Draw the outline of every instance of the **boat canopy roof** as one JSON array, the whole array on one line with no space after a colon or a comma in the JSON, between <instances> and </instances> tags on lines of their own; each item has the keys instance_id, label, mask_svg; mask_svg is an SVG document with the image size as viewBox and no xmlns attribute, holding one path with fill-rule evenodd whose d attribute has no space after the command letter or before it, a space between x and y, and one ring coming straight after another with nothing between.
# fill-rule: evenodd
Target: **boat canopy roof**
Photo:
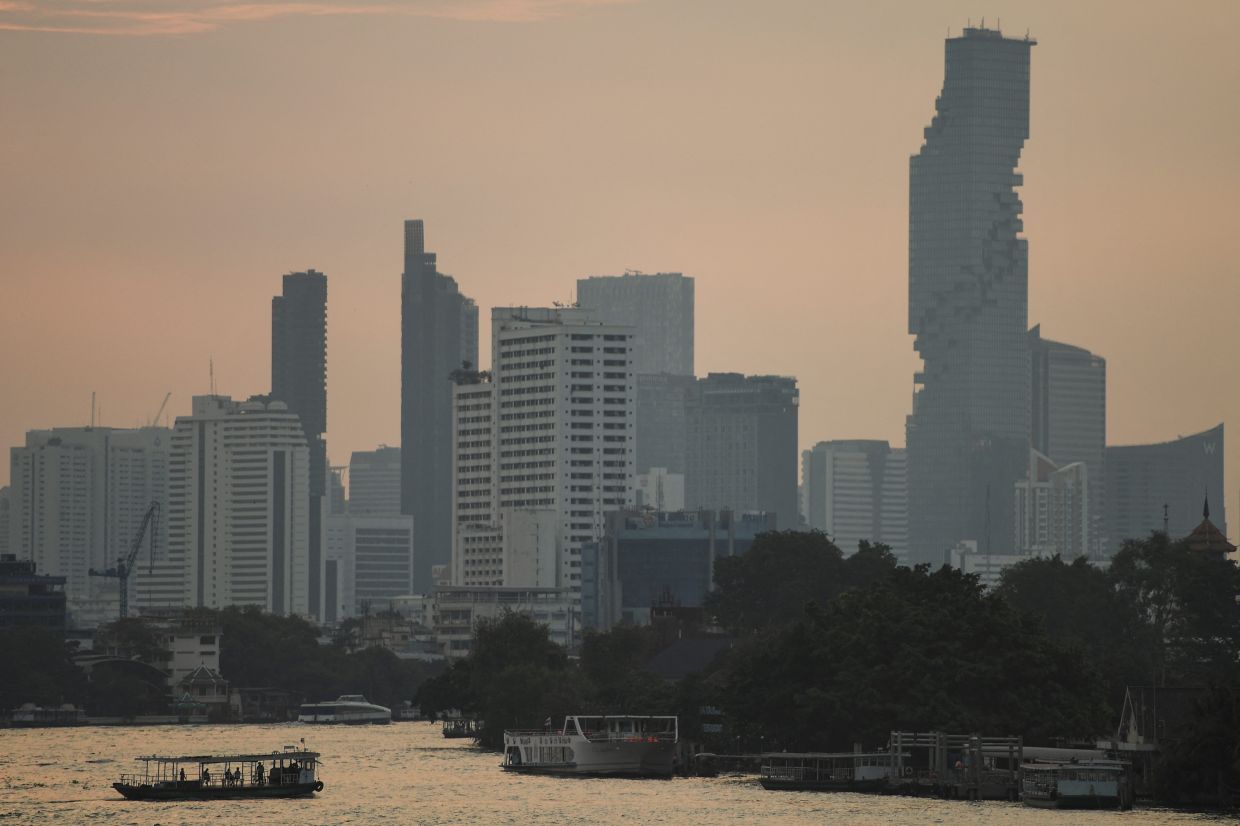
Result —
<instances>
[{"instance_id":1,"label":"boat canopy roof","mask_svg":"<svg viewBox=\"0 0 1240 826\"><path fill-rule=\"evenodd\" d=\"M154 755L135 758L136 760L146 762L175 763L230 763L263 762L269 760L317 760L321 753L303 750L287 750L256 754L214 755L160 756Z\"/></svg>"},{"instance_id":2,"label":"boat canopy roof","mask_svg":"<svg viewBox=\"0 0 1240 826\"><path fill-rule=\"evenodd\" d=\"M884 751L882 752L850 752L828 753L800 753L782 752L764 753L760 755L763 760L776 759L815 760L834 760L850 758L876 759L881 758L893 758L898 755L893 752Z\"/></svg>"},{"instance_id":3,"label":"boat canopy roof","mask_svg":"<svg viewBox=\"0 0 1240 826\"><path fill-rule=\"evenodd\" d=\"M1106 760L1070 762L1033 762L1023 763L1021 767L1023 771L1038 772L1054 772L1068 770L1096 770L1120 773L1126 771L1126 766L1123 762Z\"/></svg>"},{"instance_id":4,"label":"boat canopy roof","mask_svg":"<svg viewBox=\"0 0 1240 826\"><path fill-rule=\"evenodd\" d=\"M625 720L677 720L678 718L674 715L602 715L580 714L578 715L568 715L573 718L584 719Z\"/></svg>"}]
</instances>

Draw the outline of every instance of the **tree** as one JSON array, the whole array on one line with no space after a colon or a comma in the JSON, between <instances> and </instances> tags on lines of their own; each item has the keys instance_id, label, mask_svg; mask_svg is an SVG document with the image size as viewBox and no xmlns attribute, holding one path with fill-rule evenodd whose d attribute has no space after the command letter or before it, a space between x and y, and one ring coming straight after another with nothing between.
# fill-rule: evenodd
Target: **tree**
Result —
<instances>
[{"instance_id":1,"label":"tree","mask_svg":"<svg viewBox=\"0 0 1240 826\"><path fill-rule=\"evenodd\" d=\"M1111 561L1110 575L1118 591L1132 601L1151 626L1157 665L1163 674L1170 670L1199 682L1209 678L1234 679L1237 675L1237 658L1240 654L1240 569L1231 560L1192 550L1186 540L1172 542L1165 533L1155 532L1146 540L1128 540Z\"/></svg>"},{"instance_id":2,"label":"tree","mask_svg":"<svg viewBox=\"0 0 1240 826\"><path fill-rule=\"evenodd\" d=\"M705 607L725 627L735 632L747 633L771 624L792 621L800 616L806 604L812 601L824 602L839 592L844 582L844 556L823 532L766 532L758 536L744 554L716 560L714 577L716 589L706 596Z\"/></svg>"},{"instance_id":3,"label":"tree","mask_svg":"<svg viewBox=\"0 0 1240 826\"><path fill-rule=\"evenodd\" d=\"M580 669L590 688L591 705L604 714L672 714L675 704L675 687L644 670L645 665L667 642L653 626L620 625L605 633L587 632L581 650Z\"/></svg>"},{"instance_id":4,"label":"tree","mask_svg":"<svg viewBox=\"0 0 1240 826\"><path fill-rule=\"evenodd\" d=\"M719 559L715 566L715 590L706 596L705 607L721 625L736 633L748 633L768 626L797 620L808 603L825 604L843 591L870 583L896 567L896 560L886 545L861 541L857 552L846 559L838 547L821 531L785 531L760 534L743 555Z\"/></svg>"},{"instance_id":5,"label":"tree","mask_svg":"<svg viewBox=\"0 0 1240 826\"><path fill-rule=\"evenodd\" d=\"M96 645L98 649L109 652L123 659L134 659L153 665L160 665L170 659L170 654L162 637L154 631L150 625L137 618L122 618L98 627L96 634Z\"/></svg>"},{"instance_id":6,"label":"tree","mask_svg":"<svg viewBox=\"0 0 1240 826\"><path fill-rule=\"evenodd\" d=\"M1149 682L1155 667L1156 645L1151 626L1132 593L1117 588L1109 573L1080 557L1068 565L1057 556L1050 559L1032 559L1004 570L996 594L1015 610L1034 617L1052 637L1066 643L1080 646L1089 662L1093 664L1102 680L1111 719L1118 720L1127 685Z\"/></svg>"},{"instance_id":7,"label":"tree","mask_svg":"<svg viewBox=\"0 0 1240 826\"><path fill-rule=\"evenodd\" d=\"M565 649L550 640L547 627L520 613L506 612L501 618L481 620L477 625L470 659L468 695L485 724L481 741L486 745L497 746L502 743L504 728L540 727L547 717L555 719L581 706L583 693L577 669L570 670Z\"/></svg>"},{"instance_id":8,"label":"tree","mask_svg":"<svg viewBox=\"0 0 1240 826\"><path fill-rule=\"evenodd\" d=\"M1080 650L1051 639L1033 619L1016 614L999 597L984 592L976 577L945 567L932 574L927 567L893 569L879 580L842 594L825 606L811 605L799 622L760 631L734 649L725 668L725 709L743 736L764 733L788 749L846 748L857 740L879 745L891 729L936 730L1022 734L1036 741L1066 734L1093 735L1109 724L1095 677Z\"/></svg>"},{"instance_id":9,"label":"tree","mask_svg":"<svg viewBox=\"0 0 1240 826\"><path fill-rule=\"evenodd\" d=\"M28 702L46 706L53 706L68 703L82 704L86 695L86 681L81 671L73 662L61 636L45 628L28 626L0 630L0 661L5 665L5 677L0 680L0 709L9 710Z\"/></svg>"}]
</instances>

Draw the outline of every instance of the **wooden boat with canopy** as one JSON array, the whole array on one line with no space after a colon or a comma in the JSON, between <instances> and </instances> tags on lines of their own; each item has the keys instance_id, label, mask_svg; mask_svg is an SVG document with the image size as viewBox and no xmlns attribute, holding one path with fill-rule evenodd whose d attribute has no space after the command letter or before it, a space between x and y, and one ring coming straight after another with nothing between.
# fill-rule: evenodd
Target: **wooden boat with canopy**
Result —
<instances>
[{"instance_id":1,"label":"wooden boat with canopy","mask_svg":"<svg viewBox=\"0 0 1240 826\"><path fill-rule=\"evenodd\" d=\"M143 764L143 772L123 774L113 787L128 800L197 800L306 797L322 790L324 785L317 775L319 753L306 750L303 741L301 747L286 746L283 751L253 754L165 756L148 756L135 758Z\"/></svg>"}]
</instances>

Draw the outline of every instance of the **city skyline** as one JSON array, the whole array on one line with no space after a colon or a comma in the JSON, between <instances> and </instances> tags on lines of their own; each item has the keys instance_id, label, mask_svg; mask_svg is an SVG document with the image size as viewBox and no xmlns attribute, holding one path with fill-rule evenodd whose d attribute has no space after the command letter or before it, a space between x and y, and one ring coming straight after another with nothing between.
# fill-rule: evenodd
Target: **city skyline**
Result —
<instances>
[{"instance_id":1,"label":"city skyline","mask_svg":"<svg viewBox=\"0 0 1240 826\"><path fill-rule=\"evenodd\" d=\"M427 218L447 269L481 308L569 300L575 279L625 268L683 272L697 283L697 370L796 375L801 393L801 448L823 439L878 438L901 446L914 358L904 323L906 164L931 113L945 25L958 35L972 9L908 10L893 29L890 14L822 13L794 5L773 27L808 26L781 64L760 32L745 68L757 76L738 91L793 144L786 158L752 132L728 138L668 185L675 197L654 203L628 184L634 200L607 206L607 191L568 193L566 179L604 165L581 152L550 161L537 146L541 130L519 131L516 145L540 172L557 169L532 214L510 198L514 186L529 185L520 156L506 155L455 187L415 164L361 176L355 185L327 176L347 211L302 208L300 188L282 191L310 148L264 171L266 228L236 224L221 196L245 194L228 173L220 185L185 178L193 203L148 222L144 208L103 216L100 195L85 190L24 200L40 181L28 169L0 172L10 224L0 232L0 260L9 296L0 309L0 442L20 446L26 430L85 424L97 390L105 426L143 424L171 389L170 416L188 414L190 395L208 392L208 360L213 360L218 391L242 398L267 389L263 337L234 332L261 329L278 273L314 267L332 275L329 442L336 465L354 451L399 442L398 226L405 218ZM1240 399L1232 366L1208 359L1240 298L1228 268L1235 257L1226 196L1237 176L1222 151L1237 108L1227 95L1237 70L1200 45L1219 35L1182 22L1050 7L1013 13L1009 3L995 8L1041 41L1033 84L1033 129L1022 158L1025 236L1032 239L1029 324L1108 359L1107 434L1112 445L1165 442L1228 420ZM0 93L9 110L32 115L9 139L14 150L34 149L35 126L50 128L47 152L66 158L65 169L41 167L54 183L95 156L61 121L88 104L63 87L74 75L66 68ZM177 73L199 91L217 89L200 73L223 42L240 45L245 60L274 32L314 39L329 30L319 22L298 18L222 29L183 42L190 65ZM537 41L603 37L602 29L670 15L637 2L529 22L513 52L523 56ZM134 186L155 186L184 149L171 147L145 163L115 143L151 121L137 116L128 123L105 120L98 142L127 160L128 177L92 168L95 187L115 199ZM807 52L834 44L855 61L828 22L879 52L865 58L871 92L891 103L881 114L833 79ZM38 43L55 55L73 35L11 34L0 65L25 77L41 64ZM616 160L630 174L638 161L685 163L685 146L639 130ZM699 136L692 112L718 131L731 104L722 102L676 115L667 96L653 95L649 108ZM658 86L658 76L592 67L633 84L615 103L622 112L647 112L630 97ZM127 76L115 60L121 46L78 37L81 61ZM858 160L857 144L828 130L829 117L859 112L871 145ZM323 79L311 69L304 79L259 72L257 93L236 103L248 107L283 82L297 89ZM1173 87L1159 117L1193 118L1179 131L1141 117L1149 95ZM220 249L176 248L190 225L205 221ZM734 10L716 32L689 45L727 44L748 13ZM168 47L154 38L123 43L148 68ZM660 51L678 89L707 79ZM1139 58L1192 42L1195 50L1178 63ZM758 86L780 76L796 87L758 103ZM779 107L828 95L827 116ZM726 152L744 161L740 179L721 189ZM453 40L474 23L417 21ZM26 85L43 89L55 106L37 111ZM853 171L817 158L833 151L852 156ZM578 85L560 79L555 89L581 105ZM115 106L133 116L137 98L120 91ZM308 226L275 215L286 199ZM346 24L375 39L374 20ZM1158 395L1195 403L1148 404L1154 387ZM169 125L157 137L182 139L179 128ZM227 140L219 158L242 158ZM576 133L613 147L594 129ZM789 65L814 70L796 81ZM1226 468L1237 479L1234 447ZM1095 41L1104 26L1115 42ZM260 147L269 121L259 117ZM156 98L172 90L154 81ZM374 71L379 59L354 65ZM228 107L210 96L212 112ZM380 194L362 205L368 187Z\"/></svg>"}]
</instances>

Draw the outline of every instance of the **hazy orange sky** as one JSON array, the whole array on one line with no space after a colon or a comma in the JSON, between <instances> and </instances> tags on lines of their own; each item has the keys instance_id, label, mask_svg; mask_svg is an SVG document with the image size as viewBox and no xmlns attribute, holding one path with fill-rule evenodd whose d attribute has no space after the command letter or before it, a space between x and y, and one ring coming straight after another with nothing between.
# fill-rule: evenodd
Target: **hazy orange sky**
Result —
<instances>
[{"instance_id":1,"label":"hazy orange sky","mask_svg":"<svg viewBox=\"0 0 1240 826\"><path fill-rule=\"evenodd\" d=\"M1023 158L1026 237L1030 240L1030 319L1045 336L1086 347L1108 358L1110 443L1161 441L1235 419L1240 389L1230 336L1239 301L1240 3L1026 2L1022 3L465 0L222 3L203 0L0 0L0 447L22 444L26 429L86 423L95 389L104 425L131 426L149 419L168 390L172 416L188 412L191 394L207 392L212 357L219 391L238 397L269 390L270 299L285 272L313 267L329 274L329 453L341 465L353 450L399 442L399 314L402 220L425 218L428 246L480 307L568 300L578 276L676 270L697 278L697 370L794 374L801 386L801 442L870 436L902 444L916 361L907 331L907 173L943 78L943 38L972 19L1034 36L1031 133ZM1240 433L1228 445L1229 498L1240 470Z\"/></svg>"}]
</instances>

